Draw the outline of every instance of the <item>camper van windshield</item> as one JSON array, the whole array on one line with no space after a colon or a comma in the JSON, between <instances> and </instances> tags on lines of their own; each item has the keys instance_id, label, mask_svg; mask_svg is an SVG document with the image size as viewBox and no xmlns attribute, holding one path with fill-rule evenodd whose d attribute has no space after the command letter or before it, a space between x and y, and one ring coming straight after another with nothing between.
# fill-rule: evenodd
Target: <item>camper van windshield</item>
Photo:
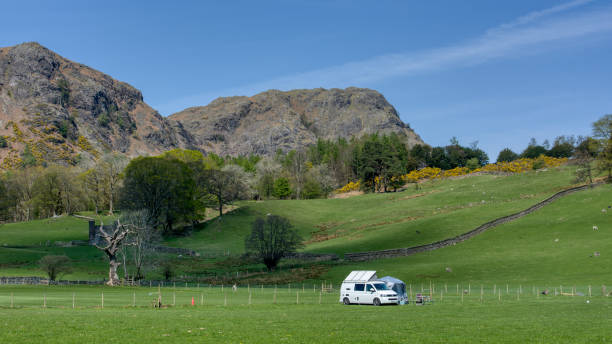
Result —
<instances>
[{"instance_id":1,"label":"camper van windshield","mask_svg":"<svg viewBox=\"0 0 612 344\"><path fill-rule=\"evenodd\" d=\"M379 291L384 290L388 290L387 286L385 285L387 284L381 283L375 283L374 285L377 290Z\"/></svg>"}]
</instances>

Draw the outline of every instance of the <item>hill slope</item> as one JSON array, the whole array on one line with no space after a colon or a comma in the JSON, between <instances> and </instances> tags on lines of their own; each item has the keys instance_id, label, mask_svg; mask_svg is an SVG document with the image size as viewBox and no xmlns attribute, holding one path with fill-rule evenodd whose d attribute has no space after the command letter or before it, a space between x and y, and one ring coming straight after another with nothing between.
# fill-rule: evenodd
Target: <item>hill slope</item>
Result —
<instances>
[{"instance_id":1,"label":"hill slope","mask_svg":"<svg viewBox=\"0 0 612 344\"><path fill-rule=\"evenodd\" d=\"M25 43L12 47L0 48L0 135L8 137L9 147L0 150L0 159L4 158L3 167L14 166L27 145L37 160L65 163L75 163L78 155L97 154L103 151L117 151L133 156L160 153L174 147L190 147L190 137L178 122L169 122L143 101L141 92L129 85L84 65L73 62L36 43Z\"/></svg>"},{"instance_id":2,"label":"hill slope","mask_svg":"<svg viewBox=\"0 0 612 344\"><path fill-rule=\"evenodd\" d=\"M235 97L219 98L206 106L188 108L169 117L172 121L182 124L193 136L202 150L224 155L273 154L279 149L286 151L303 147L315 143L317 139L331 139L356 137L377 132L388 134L395 133L401 136L410 146L424 141L406 124L401 121L396 111L379 92L367 89L348 88L346 89L329 89L296 90L285 92L272 90L249 97Z\"/></svg>"}]
</instances>

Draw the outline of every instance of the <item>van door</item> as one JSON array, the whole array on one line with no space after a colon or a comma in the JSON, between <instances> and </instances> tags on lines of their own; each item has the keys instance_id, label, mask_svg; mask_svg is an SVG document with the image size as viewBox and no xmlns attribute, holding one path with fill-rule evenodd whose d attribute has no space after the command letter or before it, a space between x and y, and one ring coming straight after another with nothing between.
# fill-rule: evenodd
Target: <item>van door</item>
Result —
<instances>
[{"instance_id":1,"label":"van door","mask_svg":"<svg viewBox=\"0 0 612 344\"><path fill-rule=\"evenodd\" d=\"M358 303L356 304L364 303L360 300L364 297L365 284L361 283L355 283L354 287L354 291L351 295L351 303Z\"/></svg>"},{"instance_id":2,"label":"van door","mask_svg":"<svg viewBox=\"0 0 612 344\"><path fill-rule=\"evenodd\" d=\"M372 304L373 300L376 296L377 295L376 290L372 284L368 283L367 283L365 287L365 290L361 299L361 303L366 304Z\"/></svg>"}]
</instances>

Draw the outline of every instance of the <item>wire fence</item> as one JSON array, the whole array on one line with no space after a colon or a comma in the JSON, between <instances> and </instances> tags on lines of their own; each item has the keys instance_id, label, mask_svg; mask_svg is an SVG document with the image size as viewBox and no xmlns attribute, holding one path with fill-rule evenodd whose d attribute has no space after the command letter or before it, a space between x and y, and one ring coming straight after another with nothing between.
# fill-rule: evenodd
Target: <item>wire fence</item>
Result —
<instances>
[{"instance_id":1,"label":"wire fence","mask_svg":"<svg viewBox=\"0 0 612 344\"><path fill-rule=\"evenodd\" d=\"M114 287L92 286L0 286L0 308L60 308L64 309L103 308L153 308L158 306L167 307L209 307L265 305L305 305L338 304L340 300L340 290L329 285L309 284L289 284L281 286L259 285L250 285L238 287L231 285L164 285L155 287ZM606 285L590 286L558 286L514 285L504 284L488 286L468 283L435 285L431 284L407 284L408 305L416 305L417 295L430 297L434 304L484 304L518 302L543 302L553 300L568 300L579 301L602 300L609 303L611 293Z\"/></svg>"}]
</instances>

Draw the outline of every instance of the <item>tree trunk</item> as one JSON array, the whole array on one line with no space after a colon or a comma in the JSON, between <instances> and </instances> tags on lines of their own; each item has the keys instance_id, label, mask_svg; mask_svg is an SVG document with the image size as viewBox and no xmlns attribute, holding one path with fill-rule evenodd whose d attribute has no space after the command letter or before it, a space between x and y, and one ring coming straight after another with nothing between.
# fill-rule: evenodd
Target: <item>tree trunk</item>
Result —
<instances>
[{"instance_id":1,"label":"tree trunk","mask_svg":"<svg viewBox=\"0 0 612 344\"><path fill-rule=\"evenodd\" d=\"M109 215L113 215L113 197L112 190L109 195Z\"/></svg>"},{"instance_id":2,"label":"tree trunk","mask_svg":"<svg viewBox=\"0 0 612 344\"><path fill-rule=\"evenodd\" d=\"M121 263L117 261L116 255L111 253L107 252L107 255L109 259L109 280L106 284L110 286L114 286L119 285L120 281L117 272L117 270L120 264Z\"/></svg>"}]
</instances>

